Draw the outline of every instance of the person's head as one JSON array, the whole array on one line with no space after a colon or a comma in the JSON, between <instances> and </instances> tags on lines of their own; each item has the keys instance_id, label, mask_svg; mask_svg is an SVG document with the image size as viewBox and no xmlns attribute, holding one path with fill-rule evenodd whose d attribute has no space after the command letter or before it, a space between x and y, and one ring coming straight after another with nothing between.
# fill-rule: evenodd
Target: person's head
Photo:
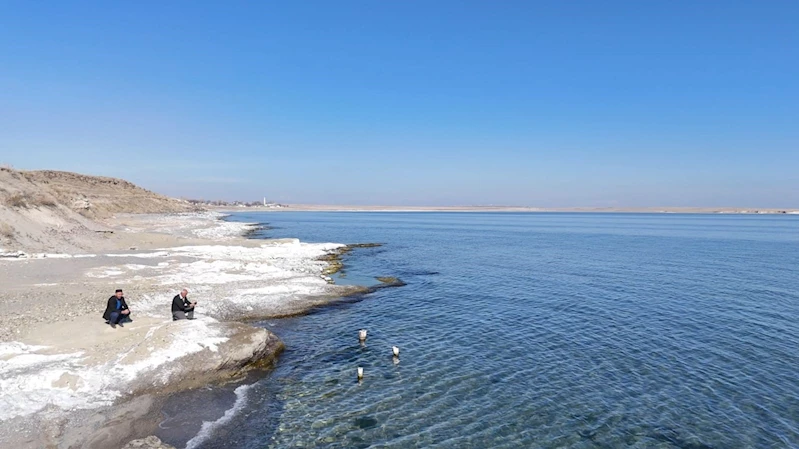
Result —
<instances>
[{"instance_id":1,"label":"person's head","mask_svg":"<svg viewBox=\"0 0 799 449\"><path fill-rule=\"evenodd\" d=\"M122 298L123 294L123 293L122 289L116 289L115 294L116 297L118 298Z\"/></svg>"},{"instance_id":2,"label":"person's head","mask_svg":"<svg viewBox=\"0 0 799 449\"><path fill-rule=\"evenodd\" d=\"M188 293L188 290L184 288L185 289L182 289L180 293L182 297L187 297Z\"/></svg>"}]
</instances>

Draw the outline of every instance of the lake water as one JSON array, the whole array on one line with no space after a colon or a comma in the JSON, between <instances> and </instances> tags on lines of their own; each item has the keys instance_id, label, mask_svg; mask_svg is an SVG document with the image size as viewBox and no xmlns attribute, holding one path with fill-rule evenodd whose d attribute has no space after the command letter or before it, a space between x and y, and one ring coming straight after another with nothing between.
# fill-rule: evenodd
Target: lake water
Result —
<instances>
[{"instance_id":1,"label":"lake water","mask_svg":"<svg viewBox=\"0 0 799 449\"><path fill-rule=\"evenodd\" d=\"M211 422L188 446L204 448L362 447L385 448L437 447L441 448L616 447L702 448L799 447L799 216L456 213L238 213L230 219L267 223L274 228L261 232L259 237L296 237L311 242L384 243L382 247L356 250L346 258L345 282L372 283L375 276L396 276L408 283L405 287L384 289L357 300L319 309L306 316L261 323L284 339L287 349L272 372L251 375L244 383L185 393L169 403L162 438L181 447L204 420ZM370 330L365 347L356 340L359 328ZM401 348L399 364L390 356L393 344ZM365 380L356 382L357 366L365 367Z\"/></svg>"}]
</instances>

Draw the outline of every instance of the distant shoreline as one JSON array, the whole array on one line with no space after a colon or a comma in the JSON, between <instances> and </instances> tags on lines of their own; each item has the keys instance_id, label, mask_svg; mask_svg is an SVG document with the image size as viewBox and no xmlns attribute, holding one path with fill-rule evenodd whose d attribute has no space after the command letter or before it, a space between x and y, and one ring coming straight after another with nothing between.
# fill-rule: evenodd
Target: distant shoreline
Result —
<instances>
[{"instance_id":1,"label":"distant shoreline","mask_svg":"<svg viewBox=\"0 0 799 449\"><path fill-rule=\"evenodd\" d=\"M539 213L655 213L669 214L735 214L758 215L799 215L799 208L723 208L701 207L647 207L643 208L587 207L561 208L545 208L502 206L362 206L290 204L281 207L259 206L244 207L234 206L207 206L209 209L224 212L255 211L283 212L298 211L341 212L516 212Z\"/></svg>"}]
</instances>

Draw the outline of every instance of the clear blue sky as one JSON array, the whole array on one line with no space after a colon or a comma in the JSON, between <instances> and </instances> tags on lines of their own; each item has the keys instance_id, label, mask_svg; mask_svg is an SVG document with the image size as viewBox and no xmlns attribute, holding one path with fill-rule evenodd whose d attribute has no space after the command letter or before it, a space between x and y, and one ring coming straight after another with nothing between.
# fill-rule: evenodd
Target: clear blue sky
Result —
<instances>
[{"instance_id":1,"label":"clear blue sky","mask_svg":"<svg viewBox=\"0 0 799 449\"><path fill-rule=\"evenodd\" d=\"M199 1L43 2L0 0L0 162L24 169L50 168L122 177L169 195L229 199L269 199L299 203L430 205L508 204L538 206L720 206L799 207L799 1L416 1L203 2Z\"/></svg>"}]
</instances>

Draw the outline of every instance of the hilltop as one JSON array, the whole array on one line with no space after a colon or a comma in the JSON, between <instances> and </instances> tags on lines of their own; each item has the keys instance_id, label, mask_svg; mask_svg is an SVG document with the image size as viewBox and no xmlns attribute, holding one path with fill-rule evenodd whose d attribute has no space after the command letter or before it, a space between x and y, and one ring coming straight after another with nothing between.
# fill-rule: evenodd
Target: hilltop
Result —
<instances>
[{"instance_id":1,"label":"hilltop","mask_svg":"<svg viewBox=\"0 0 799 449\"><path fill-rule=\"evenodd\" d=\"M35 171L23 171L0 166L0 251L58 252L86 250L105 246L103 242L113 239L112 231L101 223L103 219L122 213L176 213L197 210L197 207L185 201L171 198L152 192L120 179L49 170Z\"/></svg>"}]
</instances>

